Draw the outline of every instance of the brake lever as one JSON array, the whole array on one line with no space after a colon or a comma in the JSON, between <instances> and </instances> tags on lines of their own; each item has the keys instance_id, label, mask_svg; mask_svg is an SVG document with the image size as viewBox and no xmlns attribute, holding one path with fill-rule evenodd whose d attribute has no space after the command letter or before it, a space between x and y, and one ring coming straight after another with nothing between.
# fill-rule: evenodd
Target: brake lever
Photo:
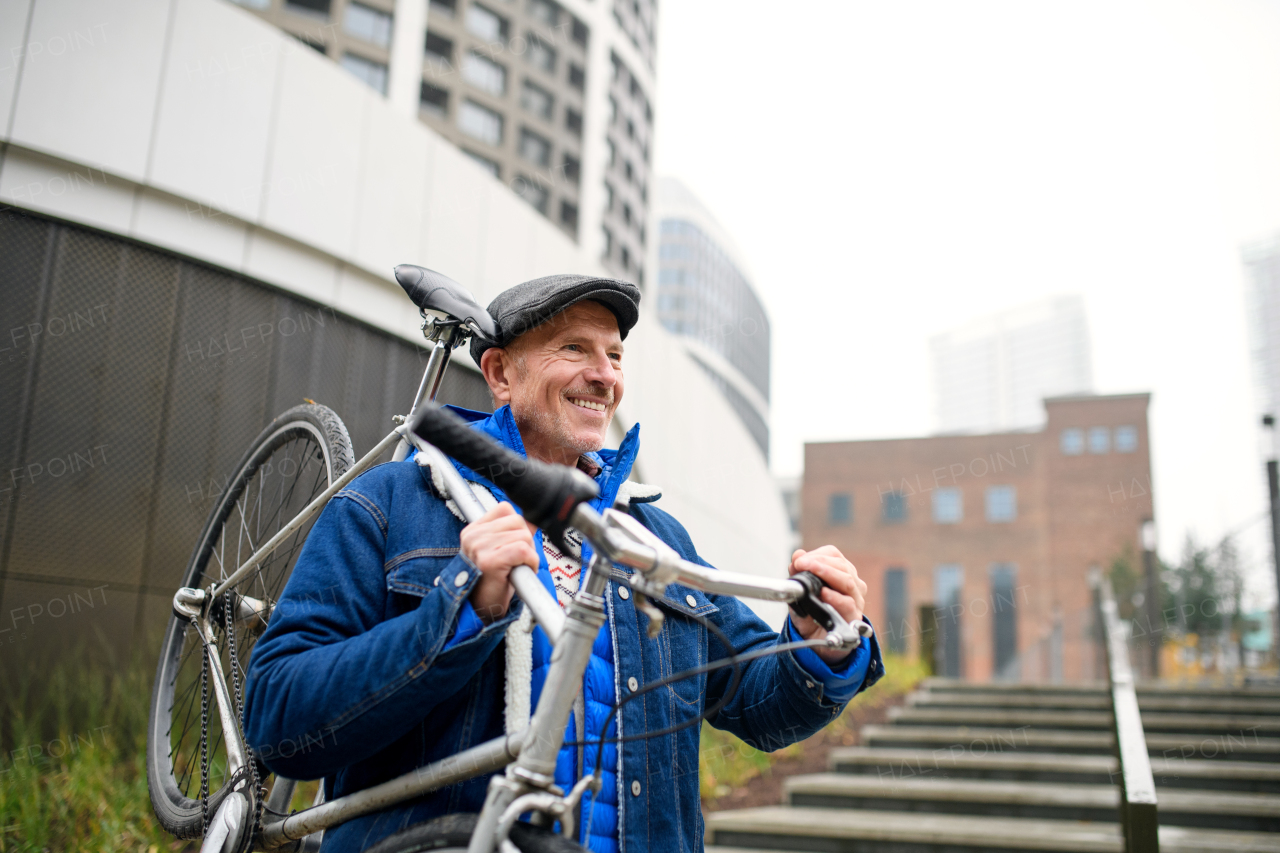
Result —
<instances>
[{"instance_id":1,"label":"brake lever","mask_svg":"<svg viewBox=\"0 0 1280 853\"><path fill-rule=\"evenodd\" d=\"M861 643L861 639L872 636L873 630L868 623L860 619L855 626L848 623L836 609L822 599L821 591L826 586L818 576L810 572L801 572L790 577L805 588L806 594L790 604L791 608L800 616L812 618L827 631L826 641L828 646L835 648L856 649Z\"/></svg>"}]
</instances>

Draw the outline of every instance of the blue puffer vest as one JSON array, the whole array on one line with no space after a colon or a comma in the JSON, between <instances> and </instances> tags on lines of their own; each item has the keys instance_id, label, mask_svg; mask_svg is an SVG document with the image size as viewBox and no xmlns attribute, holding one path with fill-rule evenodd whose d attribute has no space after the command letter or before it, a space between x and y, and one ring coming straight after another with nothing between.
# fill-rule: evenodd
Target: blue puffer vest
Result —
<instances>
[{"instance_id":1,"label":"blue puffer vest","mask_svg":"<svg viewBox=\"0 0 1280 853\"><path fill-rule=\"evenodd\" d=\"M576 714L571 715L565 734L565 743L597 739L617 698L613 637L607 620L595 641L584 680L585 737L579 738ZM606 743L601 759L603 788L594 798L589 791L584 796L578 835L580 842L594 853L617 853L618 819L617 746ZM629 477L638 447L638 426L632 428L618 449L586 454L602 469L595 479L601 491L592 504L599 511L612 506L622 484ZM523 456L527 456L521 437L509 409L504 408L494 417L479 418L477 413L457 409L453 410L474 422L474 426ZM597 747L584 747L581 751L583 769L579 770L579 748L565 745L558 756L555 783L567 791L586 773L595 772ZM543 630L537 626L533 630L531 708L536 708L550 664L552 648ZM450 647L479 633L480 623L467 604L459 621L457 633L449 642ZM542 531L537 531L534 548L540 553L539 578L554 598L555 588L542 548ZM475 483L483 482L465 466L455 463L463 477ZM591 546L584 543L582 557L584 567L590 562ZM609 720L606 740L616 736L616 721Z\"/></svg>"}]
</instances>

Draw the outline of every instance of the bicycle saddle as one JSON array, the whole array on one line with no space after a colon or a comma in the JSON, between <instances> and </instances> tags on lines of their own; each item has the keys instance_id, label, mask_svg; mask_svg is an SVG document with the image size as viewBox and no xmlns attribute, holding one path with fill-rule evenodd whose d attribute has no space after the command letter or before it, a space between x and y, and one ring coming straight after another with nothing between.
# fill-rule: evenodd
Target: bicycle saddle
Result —
<instances>
[{"instance_id":1,"label":"bicycle saddle","mask_svg":"<svg viewBox=\"0 0 1280 853\"><path fill-rule=\"evenodd\" d=\"M486 310L475 302L474 297L461 285L443 274L413 264L402 264L395 267L394 272L397 281L414 304L422 310L438 312L471 327L474 331L491 340L498 338L496 325Z\"/></svg>"}]
</instances>

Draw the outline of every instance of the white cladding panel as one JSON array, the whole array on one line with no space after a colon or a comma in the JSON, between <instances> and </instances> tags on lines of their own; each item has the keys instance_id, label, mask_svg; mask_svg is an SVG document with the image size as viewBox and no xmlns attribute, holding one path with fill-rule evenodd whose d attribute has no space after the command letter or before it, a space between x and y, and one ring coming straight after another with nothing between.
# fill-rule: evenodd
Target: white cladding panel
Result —
<instances>
[{"instance_id":1,"label":"white cladding panel","mask_svg":"<svg viewBox=\"0 0 1280 853\"><path fill-rule=\"evenodd\" d=\"M44 0L35 4L26 42L11 138L17 143L135 180L144 178L159 87L171 0Z\"/></svg>"},{"instance_id":2,"label":"white cladding panel","mask_svg":"<svg viewBox=\"0 0 1280 853\"><path fill-rule=\"evenodd\" d=\"M0 5L0 125L7 134L18 76L18 70L22 63L28 20L34 0L8 0Z\"/></svg>"},{"instance_id":3,"label":"white cladding panel","mask_svg":"<svg viewBox=\"0 0 1280 853\"><path fill-rule=\"evenodd\" d=\"M41 0L37 3L32 38L103 27L108 39L58 65L30 57L17 91L17 117L0 169L0 197L4 202L80 222L204 260L317 300L411 341L420 342L417 314L390 277L393 264L412 261L440 270L467 285L483 304L515 282L557 272L603 273L590 240L581 248L452 145L395 109L344 71L243 10L220 0L111 3ZM643 423L639 477L664 489L660 506L685 524L703 557L716 566L775 576L785 575L789 532L780 496L759 453L726 402L674 338L659 326L648 303L628 340L622 420ZM0 4L0 45L21 44L25 4ZM0 67L0 104L15 77ZM782 607L765 607L773 624L780 624ZM243 61L237 71L227 65L237 55Z\"/></svg>"}]
</instances>

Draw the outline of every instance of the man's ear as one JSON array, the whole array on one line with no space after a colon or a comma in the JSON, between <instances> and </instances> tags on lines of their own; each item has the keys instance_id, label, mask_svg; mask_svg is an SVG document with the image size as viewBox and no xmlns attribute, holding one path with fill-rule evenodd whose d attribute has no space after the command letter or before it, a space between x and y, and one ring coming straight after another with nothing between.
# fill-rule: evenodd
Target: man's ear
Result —
<instances>
[{"instance_id":1,"label":"man's ear","mask_svg":"<svg viewBox=\"0 0 1280 853\"><path fill-rule=\"evenodd\" d=\"M514 369L514 365L509 354L505 349L497 347L491 347L482 354L480 364L481 370L497 406L510 403L512 397L511 374Z\"/></svg>"}]
</instances>

